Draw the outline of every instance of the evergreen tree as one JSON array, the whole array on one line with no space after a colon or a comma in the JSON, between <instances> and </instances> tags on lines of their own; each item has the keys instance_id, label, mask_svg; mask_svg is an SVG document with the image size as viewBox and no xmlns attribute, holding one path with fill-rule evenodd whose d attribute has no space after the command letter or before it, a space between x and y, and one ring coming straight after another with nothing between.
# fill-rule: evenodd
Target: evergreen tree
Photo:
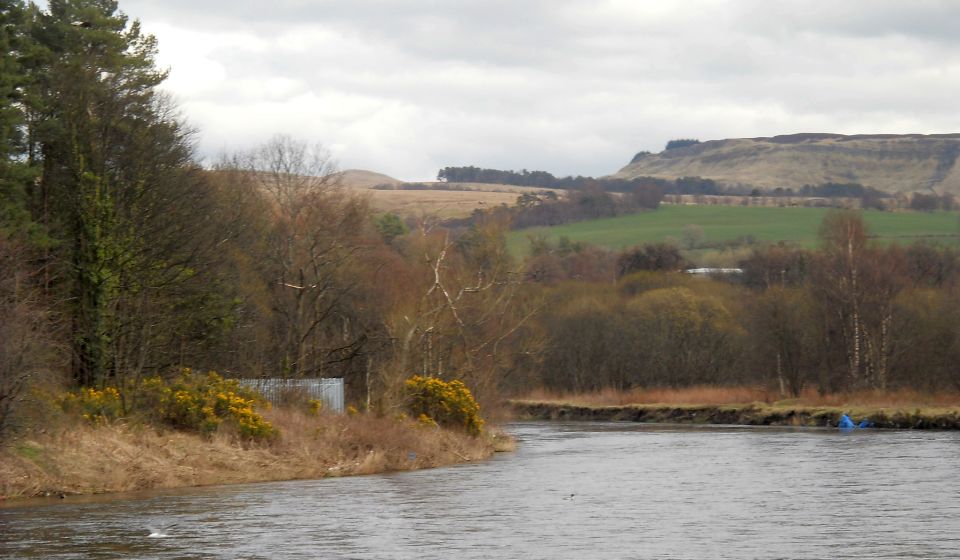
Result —
<instances>
[{"instance_id":1,"label":"evergreen tree","mask_svg":"<svg viewBox=\"0 0 960 560\"><path fill-rule=\"evenodd\" d=\"M32 170L24 160L23 126L24 122L21 101L21 95L25 80L19 61L24 44L24 8L21 2L13 0L0 0L0 234L13 234L36 233L30 222L26 204L26 186L32 178Z\"/></svg>"},{"instance_id":2,"label":"evergreen tree","mask_svg":"<svg viewBox=\"0 0 960 560\"><path fill-rule=\"evenodd\" d=\"M197 281L200 260L209 256L213 241L211 216L215 214L202 172L193 163L188 133L170 105L156 88L167 75L155 65L156 41L117 9L117 2L105 0L51 0L48 12L31 5L28 22L31 45L22 58L28 81L24 96L29 134L28 156L42 171L31 195L32 208L37 218L60 244L49 256L49 267L59 270L61 281L51 287L71 302L70 321L73 379L80 385L100 385L107 379L183 361L186 338L195 338L193 317L173 317L171 311L182 307L185 300L206 301L213 284ZM215 302L191 308L198 314L225 307Z\"/></svg>"}]
</instances>

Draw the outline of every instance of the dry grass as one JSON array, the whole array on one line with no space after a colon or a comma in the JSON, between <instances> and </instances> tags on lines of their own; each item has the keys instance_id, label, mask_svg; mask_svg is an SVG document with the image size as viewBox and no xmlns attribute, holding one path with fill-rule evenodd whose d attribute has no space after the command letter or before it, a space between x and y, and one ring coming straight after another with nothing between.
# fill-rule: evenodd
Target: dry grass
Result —
<instances>
[{"instance_id":1,"label":"dry grass","mask_svg":"<svg viewBox=\"0 0 960 560\"><path fill-rule=\"evenodd\" d=\"M905 389L893 391L862 391L821 395L815 389L808 389L803 392L800 398L780 401L776 404L794 404L810 406L831 406L835 407L858 406L901 408L920 407L938 407L943 408L960 406L960 393L954 392L928 393Z\"/></svg>"},{"instance_id":2,"label":"dry grass","mask_svg":"<svg viewBox=\"0 0 960 560\"><path fill-rule=\"evenodd\" d=\"M402 181L381 173L366 170L352 169L346 169L335 174L341 185L347 188L356 189L368 189L375 186L387 184L392 185L400 185Z\"/></svg>"},{"instance_id":3,"label":"dry grass","mask_svg":"<svg viewBox=\"0 0 960 560\"><path fill-rule=\"evenodd\" d=\"M607 389L598 392L577 394L552 392L544 390L536 390L523 397L523 400L550 402L562 402L587 406L620 406L632 404L707 405L725 405L759 403L790 406L827 407L849 407L858 406L907 408L912 407L952 407L960 405L960 393L925 393L909 390L887 391L865 391L822 395L815 389L806 389L798 399L781 399L778 392L763 388L746 386L735 387L697 386L677 389L667 388L635 389L627 391Z\"/></svg>"},{"instance_id":4,"label":"dry grass","mask_svg":"<svg viewBox=\"0 0 960 560\"><path fill-rule=\"evenodd\" d=\"M494 452L495 442L486 438L474 438L461 433L418 425L411 421L375 417L371 415L329 415L313 416L291 410L273 410L268 417L282 435L269 443L242 444L230 433L218 433L212 439L179 432L119 424L99 427L82 424L28 440L21 440L0 452L0 498L44 495L116 492L146 489L327 477L432 467L485 458Z\"/></svg>"},{"instance_id":5,"label":"dry grass","mask_svg":"<svg viewBox=\"0 0 960 560\"><path fill-rule=\"evenodd\" d=\"M526 396L522 400L564 402L588 406L619 406L631 404L695 404L716 405L754 402L758 401L767 402L771 395L766 390L750 387L721 387L700 386L680 389L661 388L622 390L606 389L596 392L576 394L572 393L560 393L537 389Z\"/></svg>"},{"instance_id":6,"label":"dry grass","mask_svg":"<svg viewBox=\"0 0 960 560\"><path fill-rule=\"evenodd\" d=\"M437 183L438 190L404 190L402 182L380 174L356 170L348 170L342 174L344 178L344 186L369 198L372 209L381 212L392 212L402 216L412 216L429 215L444 218L457 218L469 216L476 208L484 209L504 204L511 206L515 204L519 195L523 193L551 190L559 194L563 192L558 190L499 184L467 183ZM382 190L370 188L380 184L390 184L395 186L397 190Z\"/></svg>"},{"instance_id":7,"label":"dry grass","mask_svg":"<svg viewBox=\"0 0 960 560\"><path fill-rule=\"evenodd\" d=\"M426 214L446 218L467 217L477 208L489 208L503 204L512 205L516 203L518 195L512 192L451 191L439 190L366 190L362 191L370 197L371 206L376 210L382 212L392 212L402 216Z\"/></svg>"}]
</instances>

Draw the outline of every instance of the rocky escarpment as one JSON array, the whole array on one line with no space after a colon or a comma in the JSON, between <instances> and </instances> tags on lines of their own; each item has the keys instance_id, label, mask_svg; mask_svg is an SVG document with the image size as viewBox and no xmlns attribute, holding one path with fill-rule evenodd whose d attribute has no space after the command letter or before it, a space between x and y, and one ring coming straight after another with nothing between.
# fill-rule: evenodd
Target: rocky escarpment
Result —
<instances>
[{"instance_id":1,"label":"rocky escarpment","mask_svg":"<svg viewBox=\"0 0 960 560\"><path fill-rule=\"evenodd\" d=\"M728 185L745 185L768 189L780 187L797 189L807 185L819 185L827 183L857 183L891 193L928 192L960 194L960 134L922 135L850 135L805 133L770 137L714 140L666 150L658 154L640 155L612 177L629 178L648 176L671 179L695 176L712 179Z\"/></svg>"}]
</instances>

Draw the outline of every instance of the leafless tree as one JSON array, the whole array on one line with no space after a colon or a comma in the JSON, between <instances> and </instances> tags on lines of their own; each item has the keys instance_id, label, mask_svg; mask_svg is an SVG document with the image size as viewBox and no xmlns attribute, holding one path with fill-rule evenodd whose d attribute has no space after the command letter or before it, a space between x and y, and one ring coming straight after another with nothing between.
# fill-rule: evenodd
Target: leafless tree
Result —
<instances>
[{"instance_id":1,"label":"leafless tree","mask_svg":"<svg viewBox=\"0 0 960 560\"><path fill-rule=\"evenodd\" d=\"M20 405L23 401L28 388L49 373L56 357L56 351L50 333L51 328L50 315L38 299L39 290L35 288L35 276L38 271L30 271L24 246L0 235L0 392L0 393L0 439L9 434Z\"/></svg>"},{"instance_id":2,"label":"leafless tree","mask_svg":"<svg viewBox=\"0 0 960 560\"><path fill-rule=\"evenodd\" d=\"M349 315L341 305L354 287L346 273L363 247L362 234L366 226L366 201L343 191L332 156L321 146L312 146L287 136L277 136L239 159L248 179L266 195L267 205L272 211L266 250L266 271L274 320L274 341L280 360L280 373L296 377L321 375L328 361L353 358L363 337L351 328Z\"/></svg>"},{"instance_id":3,"label":"leafless tree","mask_svg":"<svg viewBox=\"0 0 960 560\"><path fill-rule=\"evenodd\" d=\"M887 385L893 303L895 298L905 284L905 259L901 250L895 247L883 248L868 245L866 228L861 216L856 211L839 211L826 215L821 228L822 250L818 257L813 278L814 291L820 300L828 322L839 333L845 359L846 386L855 388L866 387L883 389Z\"/></svg>"}]
</instances>

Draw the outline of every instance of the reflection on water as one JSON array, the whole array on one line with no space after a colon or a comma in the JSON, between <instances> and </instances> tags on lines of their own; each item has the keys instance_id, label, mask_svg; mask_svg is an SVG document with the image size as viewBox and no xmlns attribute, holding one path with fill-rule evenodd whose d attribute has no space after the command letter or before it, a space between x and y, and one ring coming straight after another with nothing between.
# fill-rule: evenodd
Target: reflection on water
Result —
<instances>
[{"instance_id":1,"label":"reflection on water","mask_svg":"<svg viewBox=\"0 0 960 560\"><path fill-rule=\"evenodd\" d=\"M10 558L578 558L960 558L960 433L867 431L845 434L824 430L650 427L636 424L526 423L512 426L521 443L518 451L487 462L436 470L349 478L233 486L109 498L77 498L0 510L0 558Z\"/></svg>"}]
</instances>

